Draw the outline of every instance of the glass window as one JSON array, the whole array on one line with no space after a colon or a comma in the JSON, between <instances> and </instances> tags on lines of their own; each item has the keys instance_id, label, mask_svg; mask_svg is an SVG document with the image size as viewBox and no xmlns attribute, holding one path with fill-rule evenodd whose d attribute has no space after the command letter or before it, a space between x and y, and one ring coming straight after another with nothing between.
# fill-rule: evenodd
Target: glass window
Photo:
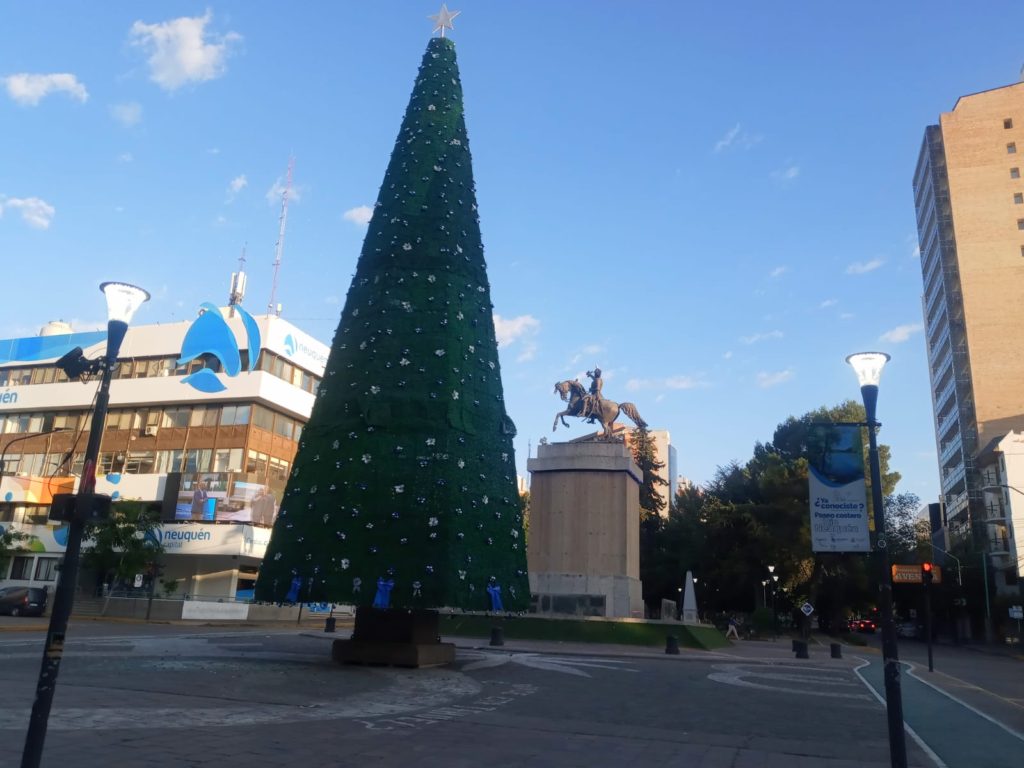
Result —
<instances>
[{"instance_id":1,"label":"glass window","mask_svg":"<svg viewBox=\"0 0 1024 768\"><path fill-rule=\"evenodd\" d=\"M36 559L35 578L36 581L54 581L56 578L57 568L60 558L54 557L40 557Z\"/></svg>"},{"instance_id":2,"label":"glass window","mask_svg":"<svg viewBox=\"0 0 1024 768\"><path fill-rule=\"evenodd\" d=\"M220 407L206 407L202 408L198 407L193 409L190 421L191 427L209 427L216 426L220 413Z\"/></svg>"},{"instance_id":3,"label":"glass window","mask_svg":"<svg viewBox=\"0 0 1024 768\"><path fill-rule=\"evenodd\" d=\"M63 470L66 471L67 464L66 460L66 453L50 453L46 454L42 469L43 477L53 477Z\"/></svg>"},{"instance_id":4,"label":"glass window","mask_svg":"<svg viewBox=\"0 0 1024 768\"><path fill-rule=\"evenodd\" d=\"M303 425L299 422L295 422L294 426L293 439L296 443L300 441L303 429Z\"/></svg>"},{"instance_id":5,"label":"glass window","mask_svg":"<svg viewBox=\"0 0 1024 768\"><path fill-rule=\"evenodd\" d=\"M294 366L290 363L284 362L282 361L281 369L279 375L282 379L290 383L292 382L295 371Z\"/></svg>"},{"instance_id":6,"label":"glass window","mask_svg":"<svg viewBox=\"0 0 1024 768\"><path fill-rule=\"evenodd\" d=\"M165 428L187 428L190 421L191 409L187 407L178 407L174 408L168 408L163 411L162 417L161 426Z\"/></svg>"},{"instance_id":7,"label":"glass window","mask_svg":"<svg viewBox=\"0 0 1024 768\"><path fill-rule=\"evenodd\" d=\"M263 480L267 476L268 458L267 454L255 452L250 452L250 459L255 458L252 471L256 474L259 480Z\"/></svg>"},{"instance_id":8,"label":"glass window","mask_svg":"<svg viewBox=\"0 0 1024 768\"><path fill-rule=\"evenodd\" d=\"M125 463L124 472L130 474L153 474L155 466L155 452L151 451L144 451L140 452L130 452L127 456Z\"/></svg>"},{"instance_id":9,"label":"glass window","mask_svg":"<svg viewBox=\"0 0 1024 768\"><path fill-rule=\"evenodd\" d=\"M273 423L274 415L272 411L264 407L258 405L254 407L253 420L253 425L268 432L273 430Z\"/></svg>"},{"instance_id":10,"label":"glass window","mask_svg":"<svg viewBox=\"0 0 1024 768\"><path fill-rule=\"evenodd\" d=\"M222 407L220 422L222 426L241 425L249 424L251 406L247 405L230 405Z\"/></svg>"},{"instance_id":11,"label":"glass window","mask_svg":"<svg viewBox=\"0 0 1024 768\"><path fill-rule=\"evenodd\" d=\"M279 482L284 483L287 479L289 468L289 462L275 458L271 458L270 461L268 482Z\"/></svg>"},{"instance_id":12,"label":"glass window","mask_svg":"<svg viewBox=\"0 0 1024 768\"><path fill-rule=\"evenodd\" d=\"M1006 145L1006 147L1007 153L1012 154L1016 153L1016 147L1015 143L1011 142Z\"/></svg>"},{"instance_id":13,"label":"glass window","mask_svg":"<svg viewBox=\"0 0 1024 768\"><path fill-rule=\"evenodd\" d=\"M79 417L77 413L58 413L54 415L53 426L56 429L64 429L72 431L77 430Z\"/></svg>"},{"instance_id":14,"label":"glass window","mask_svg":"<svg viewBox=\"0 0 1024 768\"><path fill-rule=\"evenodd\" d=\"M1010 168L1010 177L1014 179L1020 178L1020 171L1018 167Z\"/></svg>"},{"instance_id":15,"label":"glass window","mask_svg":"<svg viewBox=\"0 0 1024 768\"><path fill-rule=\"evenodd\" d=\"M10 369L0 369L0 386L7 386Z\"/></svg>"},{"instance_id":16,"label":"glass window","mask_svg":"<svg viewBox=\"0 0 1024 768\"><path fill-rule=\"evenodd\" d=\"M184 454L182 450L172 450L168 451L160 451L156 453L155 473L164 473L180 471L182 459Z\"/></svg>"},{"instance_id":17,"label":"glass window","mask_svg":"<svg viewBox=\"0 0 1024 768\"><path fill-rule=\"evenodd\" d=\"M294 422L290 419L280 414L276 414L275 419L274 432L277 434L292 440L293 433Z\"/></svg>"},{"instance_id":18,"label":"glass window","mask_svg":"<svg viewBox=\"0 0 1024 768\"><path fill-rule=\"evenodd\" d=\"M43 414L39 413L32 413L29 419L28 432L35 433L43 431Z\"/></svg>"},{"instance_id":19,"label":"glass window","mask_svg":"<svg viewBox=\"0 0 1024 768\"><path fill-rule=\"evenodd\" d=\"M30 580L32 571L32 567L34 558L30 556L17 556L13 558L10 579L14 580Z\"/></svg>"},{"instance_id":20,"label":"glass window","mask_svg":"<svg viewBox=\"0 0 1024 768\"><path fill-rule=\"evenodd\" d=\"M28 475L37 477L42 476L43 472L44 454L23 454L20 466L20 473L24 475Z\"/></svg>"},{"instance_id":21,"label":"glass window","mask_svg":"<svg viewBox=\"0 0 1024 768\"><path fill-rule=\"evenodd\" d=\"M213 452L209 449L189 449L186 455L185 472L190 473L209 471Z\"/></svg>"},{"instance_id":22,"label":"glass window","mask_svg":"<svg viewBox=\"0 0 1024 768\"><path fill-rule=\"evenodd\" d=\"M1024 193L1015 193L1013 197L1015 204L1024 204Z\"/></svg>"},{"instance_id":23,"label":"glass window","mask_svg":"<svg viewBox=\"0 0 1024 768\"><path fill-rule=\"evenodd\" d=\"M0 522L13 522L14 504L0 504Z\"/></svg>"}]
</instances>

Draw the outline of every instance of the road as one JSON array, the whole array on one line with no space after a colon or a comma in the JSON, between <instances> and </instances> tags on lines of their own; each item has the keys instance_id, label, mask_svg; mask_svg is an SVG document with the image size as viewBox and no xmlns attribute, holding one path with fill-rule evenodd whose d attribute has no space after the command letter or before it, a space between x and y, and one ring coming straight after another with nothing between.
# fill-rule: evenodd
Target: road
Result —
<instances>
[{"instance_id":1,"label":"road","mask_svg":"<svg viewBox=\"0 0 1024 768\"><path fill-rule=\"evenodd\" d=\"M498 649L460 638L456 665L446 669L410 670L335 666L328 658L331 636L308 629L223 628L81 622L72 626L42 763L49 766L267 766L300 765L375 766L585 766L821 767L888 766L885 709L857 674L870 678L879 656L868 648L838 661L816 646L809 661L794 660L785 643L740 643L722 653L687 651L672 657L647 649L518 642ZM0 628L0 744L0 766L17 765L38 669L42 635L37 632L5 632ZM908 738L910 765L987 768L1004 762L943 762ZM994 659L992 664L1019 674L1024 667L1014 660Z\"/></svg>"}]
</instances>

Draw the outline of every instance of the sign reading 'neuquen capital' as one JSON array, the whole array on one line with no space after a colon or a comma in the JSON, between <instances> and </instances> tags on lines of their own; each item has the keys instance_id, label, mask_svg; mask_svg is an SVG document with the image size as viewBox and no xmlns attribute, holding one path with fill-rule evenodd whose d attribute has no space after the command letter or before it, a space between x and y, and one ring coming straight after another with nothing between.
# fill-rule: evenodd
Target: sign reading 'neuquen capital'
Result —
<instances>
[{"instance_id":1,"label":"sign reading 'neuquen capital'","mask_svg":"<svg viewBox=\"0 0 1024 768\"><path fill-rule=\"evenodd\" d=\"M812 550L816 552L870 552L870 536L860 428L854 425L813 424L808 440L810 517Z\"/></svg>"}]
</instances>

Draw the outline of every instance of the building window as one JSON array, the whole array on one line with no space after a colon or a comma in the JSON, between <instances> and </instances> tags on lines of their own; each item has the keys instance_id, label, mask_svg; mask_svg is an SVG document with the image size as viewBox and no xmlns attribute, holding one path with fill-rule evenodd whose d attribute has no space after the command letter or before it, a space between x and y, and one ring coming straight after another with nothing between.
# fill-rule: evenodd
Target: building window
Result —
<instances>
[{"instance_id":1,"label":"building window","mask_svg":"<svg viewBox=\"0 0 1024 768\"><path fill-rule=\"evenodd\" d=\"M1017 226L1019 230L1024 230L1024 219L1018 219L1017 222Z\"/></svg>"},{"instance_id":2,"label":"building window","mask_svg":"<svg viewBox=\"0 0 1024 768\"><path fill-rule=\"evenodd\" d=\"M188 428L191 412L190 407L176 407L174 408L168 408L163 411L162 416L161 426L165 428Z\"/></svg>"},{"instance_id":3,"label":"building window","mask_svg":"<svg viewBox=\"0 0 1024 768\"><path fill-rule=\"evenodd\" d=\"M217 472L240 472L242 468L242 448L235 448L233 449L217 449L214 453L212 471Z\"/></svg>"},{"instance_id":4,"label":"building window","mask_svg":"<svg viewBox=\"0 0 1024 768\"><path fill-rule=\"evenodd\" d=\"M1010 177L1014 179L1020 178L1020 171L1018 167L1014 167L1010 169Z\"/></svg>"},{"instance_id":5,"label":"building window","mask_svg":"<svg viewBox=\"0 0 1024 768\"><path fill-rule=\"evenodd\" d=\"M152 474L155 470L155 452L151 451L144 451L140 452L130 452L127 457L124 468L124 472L128 474Z\"/></svg>"},{"instance_id":6,"label":"building window","mask_svg":"<svg viewBox=\"0 0 1024 768\"><path fill-rule=\"evenodd\" d=\"M236 406L224 406L221 412L220 424L223 426L244 425L249 423L250 409L250 405L238 405Z\"/></svg>"},{"instance_id":7,"label":"building window","mask_svg":"<svg viewBox=\"0 0 1024 768\"><path fill-rule=\"evenodd\" d=\"M185 473L190 473L205 472L210 470L212 454L212 450L208 449L189 449L186 455Z\"/></svg>"},{"instance_id":8,"label":"building window","mask_svg":"<svg viewBox=\"0 0 1024 768\"><path fill-rule=\"evenodd\" d=\"M1012 154L1016 153L1016 146L1014 142L1011 142L1006 145L1006 149L1008 154Z\"/></svg>"},{"instance_id":9,"label":"building window","mask_svg":"<svg viewBox=\"0 0 1024 768\"><path fill-rule=\"evenodd\" d=\"M204 408L198 407L192 410L190 425L193 427L216 427L221 410L217 407Z\"/></svg>"},{"instance_id":10,"label":"building window","mask_svg":"<svg viewBox=\"0 0 1024 768\"><path fill-rule=\"evenodd\" d=\"M1012 129L1013 127L1013 122L1012 118L1005 118L1003 122L1004 129Z\"/></svg>"},{"instance_id":11,"label":"building window","mask_svg":"<svg viewBox=\"0 0 1024 768\"><path fill-rule=\"evenodd\" d=\"M36 581L55 581L58 568L59 558L55 557L40 557L36 559L35 578Z\"/></svg>"},{"instance_id":12,"label":"building window","mask_svg":"<svg viewBox=\"0 0 1024 768\"><path fill-rule=\"evenodd\" d=\"M1013 197L1014 203L1019 205L1020 204L1024 204L1024 193L1015 193Z\"/></svg>"},{"instance_id":13,"label":"building window","mask_svg":"<svg viewBox=\"0 0 1024 768\"><path fill-rule=\"evenodd\" d=\"M32 568L34 557L18 556L13 558L11 572L9 578L13 580L24 580L26 581L31 579Z\"/></svg>"},{"instance_id":14,"label":"building window","mask_svg":"<svg viewBox=\"0 0 1024 768\"><path fill-rule=\"evenodd\" d=\"M182 458L184 454L182 450L170 450L166 451L159 451L156 455L155 472L160 474L180 471L181 467Z\"/></svg>"}]
</instances>

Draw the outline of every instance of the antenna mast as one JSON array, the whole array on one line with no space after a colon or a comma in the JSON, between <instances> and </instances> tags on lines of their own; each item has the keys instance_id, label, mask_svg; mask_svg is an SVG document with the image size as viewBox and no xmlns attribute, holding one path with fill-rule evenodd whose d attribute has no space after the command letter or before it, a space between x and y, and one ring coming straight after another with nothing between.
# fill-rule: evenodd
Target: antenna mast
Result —
<instances>
[{"instance_id":1,"label":"antenna mast","mask_svg":"<svg viewBox=\"0 0 1024 768\"><path fill-rule=\"evenodd\" d=\"M246 258L246 247L244 244L239 259L239 263L238 272L232 273L228 304L230 316L234 317L234 307L241 304L245 296L246 282L246 276L244 271Z\"/></svg>"},{"instance_id":2,"label":"antenna mast","mask_svg":"<svg viewBox=\"0 0 1024 768\"><path fill-rule=\"evenodd\" d=\"M275 301L279 271L285 236L289 195L292 182L294 163L294 155L289 160L286 183L282 196L282 203L279 221L279 232L277 242L275 246L275 259L273 263L274 271L270 299L268 305L268 314L280 316L280 309L276 306Z\"/></svg>"}]
</instances>

